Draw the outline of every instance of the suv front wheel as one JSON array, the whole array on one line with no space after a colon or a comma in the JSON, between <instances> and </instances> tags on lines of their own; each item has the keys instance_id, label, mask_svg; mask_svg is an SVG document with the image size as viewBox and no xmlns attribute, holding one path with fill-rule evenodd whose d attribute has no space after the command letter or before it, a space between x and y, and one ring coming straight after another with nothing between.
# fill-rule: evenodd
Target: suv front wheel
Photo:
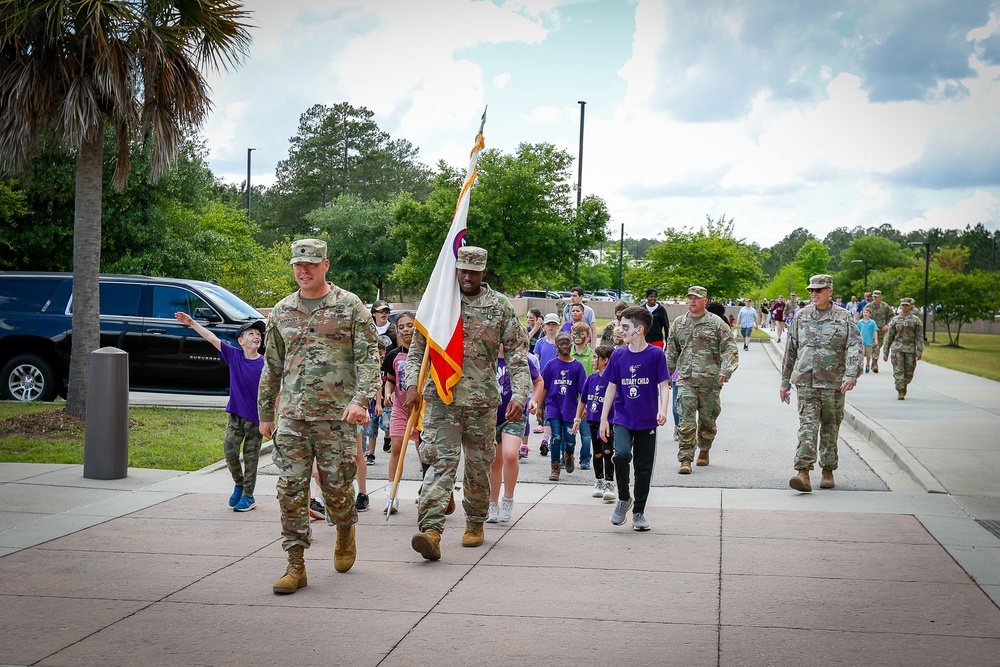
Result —
<instances>
[{"instance_id":1,"label":"suv front wheel","mask_svg":"<svg viewBox=\"0 0 1000 667\"><path fill-rule=\"evenodd\" d=\"M41 357L31 354L24 354L11 359L3 368L0 378L0 394L4 399L22 401L53 401L58 393L58 380L49 363Z\"/></svg>"}]
</instances>

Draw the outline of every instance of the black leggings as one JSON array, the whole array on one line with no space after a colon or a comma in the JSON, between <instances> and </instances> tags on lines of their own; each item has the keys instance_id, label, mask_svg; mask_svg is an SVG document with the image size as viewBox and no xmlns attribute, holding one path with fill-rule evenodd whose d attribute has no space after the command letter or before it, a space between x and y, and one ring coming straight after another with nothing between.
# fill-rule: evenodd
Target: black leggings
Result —
<instances>
[{"instance_id":1,"label":"black leggings","mask_svg":"<svg viewBox=\"0 0 1000 667\"><path fill-rule=\"evenodd\" d=\"M649 492L655 459L656 437L656 428L632 430L619 425L614 426L615 453L613 458L617 480L619 500L628 500L630 496L629 491L630 463L634 462L635 471L634 500L633 513L643 513Z\"/></svg>"},{"instance_id":2,"label":"black leggings","mask_svg":"<svg viewBox=\"0 0 1000 667\"><path fill-rule=\"evenodd\" d=\"M614 449L614 442L613 431L609 433L608 442L605 442L600 439L600 425L592 422L587 422L590 429L593 455L592 466L596 480L614 481L615 477L615 472L612 460Z\"/></svg>"}]
</instances>

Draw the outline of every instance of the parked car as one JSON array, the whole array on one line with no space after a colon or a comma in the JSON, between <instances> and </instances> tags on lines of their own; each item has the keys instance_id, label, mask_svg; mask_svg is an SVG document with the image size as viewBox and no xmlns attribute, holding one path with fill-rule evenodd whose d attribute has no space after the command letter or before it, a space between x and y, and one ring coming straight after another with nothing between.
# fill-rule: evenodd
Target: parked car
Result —
<instances>
[{"instance_id":1,"label":"parked car","mask_svg":"<svg viewBox=\"0 0 1000 667\"><path fill-rule=\"evenodd\" d=\"M543 290L525 290L518 294L517 298L539 298L558 299L561 297L556 293Z\"/></svg>"},{"instance_id":2,"label":"parked car","mask_svg":"<svg viewBox=\"0 0 1000 667\"><path fill-rule=\"evenodd\" d=\"M129 388L179 393L228 394L229 375L226 365L218 356L217 351L192 329L181 324L173 317L178 310L189 314L224 341L236 345L235 332L248 321L264 319L258 311L219 285L201 281L132 275L100 275L100 345L113 346L129 353ZM58 395L66 396L72 336L72 273L0 272L0 398L24 401L52 400Z\"/></svg>"}]
</instances>

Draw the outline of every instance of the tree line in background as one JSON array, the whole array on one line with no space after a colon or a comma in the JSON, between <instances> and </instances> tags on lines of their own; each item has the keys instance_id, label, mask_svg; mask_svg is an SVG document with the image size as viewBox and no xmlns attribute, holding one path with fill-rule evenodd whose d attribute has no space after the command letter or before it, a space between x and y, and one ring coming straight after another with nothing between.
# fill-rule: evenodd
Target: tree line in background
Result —
<instances>
[{"instance_id":1,"label":"tree line in background","mask_svg":"<svg viewBox=\"0 0 1000 667\"><path fill-rule=\"evenodd\" d=\"M453 213L465 169L440 162L432 169L420 163L416 147L381 130L368 109L343 103L313 106L304 113L272 187L253 187L251 219L247 219L245 184L222 184L207 167L205 146L188 136L171 171L155 182L148 177L152 149L148 141L131 144L132 171L123 189L104 187L101 268L104 272L149 274L215 280L257 306L268 306L296 286L286 257L291 238L314 235L329 241L332 279L371 301L377 295L415 299L427 281ZM670 226L654 238L620 240L603 199L593 195L584 197L577 211L572 183L574 156L546 143L521 145L510 155L493 148L482 152L468 219L469 239L490 249L490 280L495 288L511 293L523 288L565 289L578 283L588 290L617 288L620 271L624 288L638 295L655 286L663 297L682 297L689 284L702 284L719 300L803 295L810 274L833 273L837 294L862 296L866 261L869 289L879 288L891 302L906 294L923 301L923 248L906 245L912 241L931 242L930 301L942 323L959 331L964 322L990 317L997 310L996 255L1000 235L981 224L961 230L932 229L904 234L887 225L875 228L836 229L821 240L799 227L769 249L735 238L732 219L707 217L700 226ZM75 155L41 134L25 172L0 181L0 264L9 269L72 270ZM104 180L109 183L121 148L111 131L104 139Z\"/></svg>"}]
</instances>

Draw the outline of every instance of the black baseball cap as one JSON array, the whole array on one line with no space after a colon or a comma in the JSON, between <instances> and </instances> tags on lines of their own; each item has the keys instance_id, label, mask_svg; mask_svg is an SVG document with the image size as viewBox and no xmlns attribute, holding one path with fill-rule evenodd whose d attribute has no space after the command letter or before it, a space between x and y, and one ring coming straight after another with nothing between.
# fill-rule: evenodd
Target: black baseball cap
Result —
<instances>
[{"instance_id":1,"label":"black baseball cap","mask_svg":"<svg viewBox=\"0 0 1000 667\"><path fill-rule=\"evenodd\" d=\"M265 324L263 320L255 320L245 323L236 333L236 337L237 339L243 336L249 329L257 329L261 334L263 336L265 332Z\"/></svg>"}]
</instances>

